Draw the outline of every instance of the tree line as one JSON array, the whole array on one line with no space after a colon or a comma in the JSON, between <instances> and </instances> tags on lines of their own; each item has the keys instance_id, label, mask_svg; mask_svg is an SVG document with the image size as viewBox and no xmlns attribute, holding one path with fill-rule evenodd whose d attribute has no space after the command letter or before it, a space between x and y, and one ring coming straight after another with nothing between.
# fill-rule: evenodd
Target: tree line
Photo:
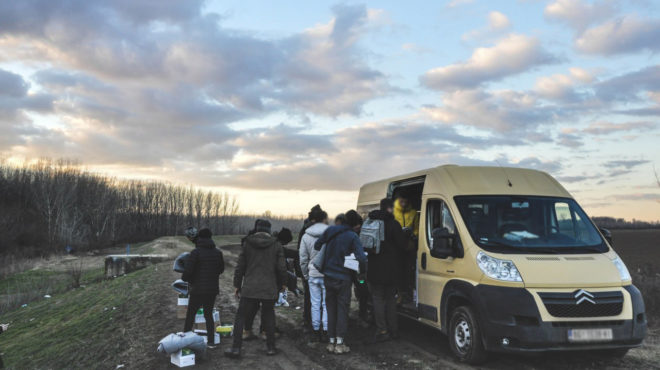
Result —
<instances>
[{"instance_id":1,"label":"tree line","mask_svg":"<svg viewBox=\"0 0 660 370\"><path fill-rule=\"evenodd\" d=\"M592 219L597 226L600 227L610 229L656 229L660 228L660 221L651 222L643 221L634 219L630 221L626 220L622 218L606 217L593 217Z\"/></svg>"},{"instance_id":2,"label":"tree line","mask_svg":"<svg viewBox=\"0 0 660 370\"><path fill-rule=\"evenodd\" d=\"M86 171L75 162L64 160L41 160L35 163L16 166L0 161L0 252L30 255L58 252L69 246L80 249L97 249L117 243L147 241L163 235L180 235L187 226L208 227L216 234L229 234L241 232L245 227L244 216L239 216L239 203L235 197L228 194L202 190L191 186L181 186L155 181L122 180Z\"/></svg>"}]
</instances>

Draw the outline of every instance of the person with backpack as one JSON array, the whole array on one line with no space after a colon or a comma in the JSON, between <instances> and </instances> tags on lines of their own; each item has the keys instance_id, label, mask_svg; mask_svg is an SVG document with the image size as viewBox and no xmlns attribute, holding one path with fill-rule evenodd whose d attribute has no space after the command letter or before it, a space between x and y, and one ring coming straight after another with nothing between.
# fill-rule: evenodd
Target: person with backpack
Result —
<instances>
[{"instance_id":1,"label":"person with backpack","mask_svg":"<svg viewBox=\"0 0 660 370\"><path fill-rule=\"evenodd\" d=\"M192 331L195 316L200 307L203 309L206 325L208 344L209 348L214 348L215 329L213 317L213 311L216 298L219 293L219 275L224 272L224 261L222 252L216 246L212 239L212 232L207 228L202 228L197 234L194 239L195 247L185 264L182 280L189 283L189 300L184 327L184 332Z\"/></svg>"},{"instance_id":2,"label":"person with backpack","mask_svg":"<svg viewBox=\"0 0 660 370\"><path fill-rule=\"evenodd\" d=\"M313 213L309 216L317 222L307 228L302 238L299 253L300 266L310 291L311 309L312 332L311 342L318 342L322 340L322 335L327 334L328 327L326 301L326 293L324 283L324 275L316 269L311 262L319 252L314 249L314 244L328 227L327 223L328 216L325 211L320 210Z\"/></svg>"},{"instance_id":3,"label":"person with backpack","mask_svg":"<svg viewBox=\"0 0 660 370\"><path fill-rule=\"evenodd\" d=\"M404 233L406 241L403 248L400 252L400 261L399 266L401 270L401 276L398 286L399 297L403 303L407 303L412 302L413 296L415 273L415 269L417 254L419 227L419 215L416 209L413 208L407 194L403 193L396 197L393 213L394 217L400 224Z\"/></svg>"},{"instance_id":4,"label":"person with backpack","mask_svg":"<svg viewBox=\"0 0 660 370\"><path fill-rule=\"evenodd\" d=\"M360 222L360 217L356 211L352 210L345 213L346 224L331 226L327 228L315 243L314 249L320 251L313 262L318 271L324 275L324 284L326 292L326 305L328 313L328 329L329 343L326 349L329 353L341 354L350 352L350 348L346 345L344 341L348 328L348 316L351 296L352 272L344 266L346 256L354 254L357 261L366 263L367 259L359 238L354 229Z\"/></svg>"},{"instance_id":5,"label":"person with backpack","mask_svg":"<svg viewBox=\"0 0 660 370\"><path fill-rule=\"evenodd\" d=\"M368 226L372 224L379 225L381 229L380 234L381 239L378 248L371 248L367 249L369 261L367 272L367 280L373 303L373 313L376 326L376 332L372 342L379 342L398 338L398 327L396 301L396 294L397 284L400 278L398 265L400 252L405 248L406 239L400 224L395 219L393 213L394 202L388 198L380 200L380 209L370 212L361 233L361 240L368 231Z\"/></svg>"},{"instance_id":6,"label":"person with backpack","mask_svg":"<svg viewBox=\"0 0 660 370\"><path fill-rule=\"evenodd\" d=\"M266 220L257 220L255 227L255 233L247 237L240 253L234 274L235 295L239 300L239 306L235 317L233 343L232 347L225 352L225 356L232 358L239 358L241 354L243 328L247 317L254 317L260 307L262 311L262 323L266 332L267 356L278 354L275 345L275 317L274 306L280 291L287 288L282 283L286 281L287 275L283 248L276 238L271 235L271 223Z\"/></svg>"}]
</instances>

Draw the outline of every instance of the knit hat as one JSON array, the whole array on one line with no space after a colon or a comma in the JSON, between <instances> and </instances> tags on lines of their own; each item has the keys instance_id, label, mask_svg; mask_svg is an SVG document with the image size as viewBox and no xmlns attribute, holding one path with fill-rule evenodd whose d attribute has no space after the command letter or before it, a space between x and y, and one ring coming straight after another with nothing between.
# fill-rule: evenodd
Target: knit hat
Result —
<instances>
[{"instance_id":1,"label":"knit hat","mask_svg":"<svg viewBox=\"0 0 660 370\"><path fill-rule=\"evenodd\" d=\"M380 202L380 210L385 211L386 211L390 208L392 208L394 207L394 203L392 199L387 198L383 198Z\"/></svg>"},{"instance_id":2,"label":"knit hat","mask_svg":"<svg viewBox=\"0 0 660 370\"><path fill-rule=\"evenodd\" d=\"M359 215L355 210L349 210L349 211L345 213L346 223L348 226L353 227L360 225L362 219Z\"/></svg>"},{"instance_id":3,"label":"knit hat","mask_svg":"<svg viewBox=\"0 0 660 370\"><path fill-rule=\"evenodd\" d=\"M292 241L293 237L290 229L286 228L283 227L278 233L277 231L276 239L281 243L279 244L285 245Z\"/></svg>"},{"instance_id":4,"label":"knit hat","mask_svg":"<svg viewBox=\"0 0 660 370\"><path fill-rule=\"evenodd\" d=\"M255 223L255 232L265 232L270 234L271 232L271 223L267 220L262 219L258 219Z\"/></svg>"},{"instance_id":5,"label":"knit hat","mask_svg":"<svg viewBox=\"0 0 660 370\"><path fill-rule=\"evenodd\" d=\"M200 230L199 231L198 236L201 238L210 238L212 237L212 233L210 229L208 228L204 228Z\"/></svg>"}]
</instances>

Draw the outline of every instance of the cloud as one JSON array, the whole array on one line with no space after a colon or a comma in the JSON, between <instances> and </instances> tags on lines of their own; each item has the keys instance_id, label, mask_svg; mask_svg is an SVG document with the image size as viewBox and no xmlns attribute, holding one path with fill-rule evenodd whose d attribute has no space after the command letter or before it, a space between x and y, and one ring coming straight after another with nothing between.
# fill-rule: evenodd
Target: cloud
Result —
<instances>
[{"instance_id":1,"label":"cloud","mask_svg":"<svg viewBox=\"0 0 660 370\"><path fill-rule=\"evenodd\" d=\"M489 25L490 29L495 31L508 29L511 25L511 23L507 16L502 13L498 11L493 11L488 14Z\"/></svg>"},{"instance_id":2,"label":"cloud","mask_svg":"<svg viewBox=\"0 0 660 370\"><path fill-rule=\"evenodd\" d=\"M469 60L454 64L429 70L420 78L422 84L431 89L449 91L460 89L473 88L487 82L500 80L506 77L527 71L535 67L556 62L558 59L542 48L540 42L537 38L516 34L512 34L496 42L495 46L476 48Z\"/></svg>"},{"instance_id":3,"label":"cloud","mask_svg":"<svg viewBox=\"0 0 660 370\"><path fill-rule=\"evenodd\" d=\"M544 15L547 19L567 24L579 32L583 30L590 25L606 19L616 13L616 7L614 2L609 0L601 1L587 2L580 0L557 0L547 5L544 10Z\"/></svg>"},{"instance_id":4,"label":"cloud","mask_svg":"<svg viewBox=\"0 0 660 370\"><path fill-rule=\"evenodd\" d=\"M602 24L584 31L575 41L575 45L578 50L587 54L610 55L633 53L646 50L649 51L656 51L660 50L660 19L648 19L640 18L635 15L628 15L620 18L608 21Z\"/></svg>"},{"instance_id":5,"label":"cloud","mask_svg":"<svg viewBox=\"0 0 660 370\"><path fill-rule=\"evenodd\" d=\"M603 165L607 168L619 168L621 167L627 169L631 169L640 165L650 163L650 161L648 160L615 160L611 161L608 161Z\"/></svg>"},{"instance_id":6,"label":"cloud","mask_svg":"<svg viewBox=\"0 0 660 370\"><path fill-rule=\"evenodd\" d=\"M465 5L470 4L474 2L474 0L452 0L445 6L448 8L454 8Z\"/></svg>"},{"instance_id":7,"label":"cloud","mask_svg":"<svg viewBox=\"0 0 660 370\"><path fill-rule=\"evenodd\" d=\"M653 129L657 127L657 124L653 122L637 122L615 123L607 122L603 121L591 122L588 127L582 130L583 132L594 135L606 135L615 133L637 131L645 131Z\"/></svg>"},{"instance_id":8,"label":"cloud","mask_svg":"<svg viewBox=\"0 0 660 370\"><path fill-rule=\"evenodd\" d=\"M533 90L540 96L549 99L568 101L575 101L580 99L574 88L577 85L579 85L592 82L594 78L589 72L580 68L574 67L569 70L570 74L557 74L537 79Z\"/></svg>"},{"instance_id":9,"label":"cloud","mask_svg":"<svg viewBox=\"0 0 660 370\"><path fill-rule=\"evenodd\" d=\"M542 105L534 96L526 93L508 90L497 91L465 90L460 90L448 93L443 96L441 106L429 106L422 108L423 113L427 114L431 119L449 124L459 124L502 133L518 132L517 140L523 140L526 133L530 134L540 125L553 122L561 112L554 107Z\"/></svg>"}]
</instances>

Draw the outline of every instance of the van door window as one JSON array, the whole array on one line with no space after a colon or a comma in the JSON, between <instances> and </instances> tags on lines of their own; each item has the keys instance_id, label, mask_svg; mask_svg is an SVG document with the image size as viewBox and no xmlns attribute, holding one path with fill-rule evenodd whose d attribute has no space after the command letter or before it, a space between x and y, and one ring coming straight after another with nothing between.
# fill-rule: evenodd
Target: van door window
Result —
<instances>
[{"instance_id":1,"label":"van door window","mask_svg":"<svg viewBox=\"0 0 660 370\"><path fill-rule=\"evenodd\" d=\"M439 228L446 228L450 234L456 234L456 229L454 220L448 207L444 201L440 200L429 200L427 203L427 225L426 229L428 245L430 249L433 244L432 231Z\"/></svg>"}]
</instances>

